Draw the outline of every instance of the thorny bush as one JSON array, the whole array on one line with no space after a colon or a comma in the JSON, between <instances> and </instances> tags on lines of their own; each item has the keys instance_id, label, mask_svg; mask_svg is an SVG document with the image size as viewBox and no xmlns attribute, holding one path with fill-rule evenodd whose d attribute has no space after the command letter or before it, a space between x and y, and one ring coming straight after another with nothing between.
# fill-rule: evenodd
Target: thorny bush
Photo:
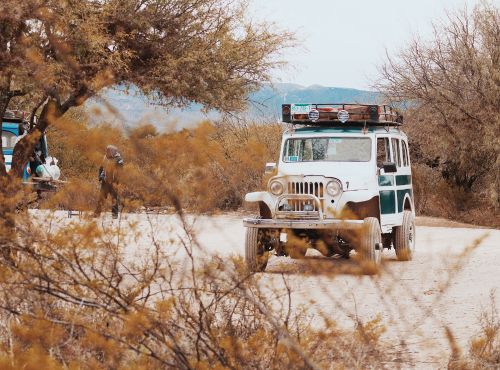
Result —
<instances>
[{"instance_id":1,"label":"thorny bush","mask_svg":"<svg viewBox=\"0 0 500 370\"><path fill-rule=\"evenodd\" d=\"M262 125L240 121L202 122L196 127L175 132L159 133L153 125L140 126L125 133L118 128L107 125L88 126L81 121L77 122L70 116L58 121L49 132L52 154L59 159L63 175L71 182L66 188L66 192L51 199L49 206L58 206L66 208L87 210L95 207L97 192L97 170L103 158L105 145L114 144L121 150L126 163L121 180L122 194L129 211L142 206L149 208L164 208L170 205L169 200L174 195L187 210L199 212L213 212L219 210L234 210L241 207L246 193L263 187L265 161L276 157L279 149L282 126L276 123Z\"/></svg>"},{"instance_id":2,"label":"thorny bush","mask_svg":"<svg viewBox=\"0 0 500 370\"><path fill-rule=\"evenodd\" d=\"M495 294L491 292L491 303L489 307L484 309L479 319L480 323L480 331L476 336L471 339L467 355L463 356L459 348L455 347L454 354L449 363L449 370L490 369L498 369L500 366L500 318L496 303Z\"/></svg>"},{"instance_id":3,"label":"thorny bush","mask_svg":"<svg viewBox=\"0 0 500 370\"><path fill-rule=\"evenodd\" d=\"M273 368L277 369L304 368L382 368L387 355L379 338L383 330L379 319L364 323L358 322L355 330L348 332L338 329L327 316L319 329L311 326L307 310L291 310L291 293L283 294L248 272L239 258L224 259L204 254L193 232L189 219L178 209L179 230L169 230L166 236L157 235L151 220L151 230L140 230L132 219L112 225L93 220L65 221L49 213L40 211L30 219L23 214L17 215L17 231L4 245L11 257L0 259L0 326L0 366L5 369L34 368L56 369L137 368L147 369L168 368L200 369L219 368Z\"/></svg>"}]
</instances>

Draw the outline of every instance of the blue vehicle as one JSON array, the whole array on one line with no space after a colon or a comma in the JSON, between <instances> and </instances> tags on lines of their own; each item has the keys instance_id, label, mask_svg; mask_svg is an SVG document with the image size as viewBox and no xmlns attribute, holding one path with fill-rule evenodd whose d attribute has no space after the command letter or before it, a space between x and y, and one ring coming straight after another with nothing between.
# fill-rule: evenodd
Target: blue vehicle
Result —
<instances>
[{"instance_id":1,"label":"blue vehicle","mask_svg":"<svg viewBox=\"0 0 500 370\"><path fill-rule=\"evenodd\" d=\"M2 121L2 131L1 135L2 139L2 146L3 154L5 159L5 163L7 171L9 171L11 167L14 147L18 140L24 135L25 131L26 122L24 113L13 112L11 111L7 111Z\"/></svg>"},{"instance_id":2,"label":"blue vehicle","mask_svg":"<svg viewBox=\"0 0 500 370\"><path fill-rule=\"evenodd\" d=\"M38 191L56 190L58 179L60 174L56 159L49 157L47 141L45 134L43 134L36 146L31 160L25 165L23 173L23 181L28 184L34 185L34 188ZM2 131L1 135L2 141L2 146L7 172L11 169L13 153L16 143L24 136L28 126L25 113L16 111L7 111L2 121Z\"/></svg>"}]
</instances>

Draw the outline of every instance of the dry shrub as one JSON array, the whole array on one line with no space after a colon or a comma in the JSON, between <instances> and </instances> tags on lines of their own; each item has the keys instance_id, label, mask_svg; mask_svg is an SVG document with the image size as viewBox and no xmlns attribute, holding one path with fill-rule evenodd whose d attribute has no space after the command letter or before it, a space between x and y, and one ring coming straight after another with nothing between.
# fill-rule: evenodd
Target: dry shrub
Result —
<instances>
[{"instance_id":1,"label":"dry shrub","mask_svg":"<svg viewBox=\"0 0 500 370\"><path fill-rule=\"evenodd\" d=\"M422 189L426 188L431 197L438 200L436 207L431 201L424 208L432 214L445 215L452 213L454 219L467 222L500 227L500 147L499 143L500 125L500 91L499 86L500 66L500 10L493 2L483 1L472 8L448 13L444 19L434 23L431 39L416 36L397 54L389 57L380 69L382 80L376 85L388 99L408 107L405 113L406 129L410 137L413 162L433 168L425 169L438 179L445 179L448 185L436 180L421 181ZM449 207L443 207L442 203L449 199L451 203Z\"/></svg>"},{"instance_id":2,"label":"dry shrub","mask_svg":"<svg viewBox=\"0 0 500 370\"><path fill-rule=\"evenodd\" d=\"M498 213L492 205L485 193L485 188L480 184L475 185L472 192L468 192L452 184L445 180L439 170L422 163L414 163L412 166L412 176L416 210L417 214L422 215L445 218L472 224L496 227L500 227L500 220Z\"/></svg>"},{"instance_id":3,"label":"dry shrub","mask_svg":"<svg viewBox=\"0 0 500 370\"><path fill-rule=\"evenodd\" d=\"M161 134L151 125L140 126L131 130L127 133L117 128L105 125L87 127L83 122L74 122L71 116L58 121L54 128L50 128L51 153L60 160L60 166L65 179L75 187L67 186L67 192L72 193L82 184L82 191L89 200L96 196L86 190L94 186L94 193L98 193L97 170L102 160L106 145L113 144L119 147L126 162L120 182L126 209L135 210L139 205L149 208L165 208L171 205L170 199L174 197L180 201L187 210L202 212L211 212L219 210L233 210L241 207L245 193L261 187L264 173L265 162L276 157L281 140L281 125L272 123L264 124L225 121L217 123L203 122L193 129L185 129L181 131ZM69 205L63 202L65 207L72 207L71 202L74 196L68 195Z\"/></svg>"},{"instance_id":4,"label":"dry shrub","mask_svg":"<svg viewBox=\"0 0 500 370\"><path fill-rule=\"evenodd\" d=\"M54 219L31 219L19 214L17 233L9 238L9 247L16 255L14 264L0 258L1 309L0 364L7 369L44 367L50 369L140 368L144 369L171 368L200 369L221 368L382 368L384 362L389 360L380 338L383 328L379 318L365 323L358 322L355 331L341 330L328 318L320 328L310 326L307 310L291 310L291 291L277 302L273 297L279 296L272 287L262 284L259 277L248 272L240 258L225 259L204 255L181 210L177 209L183 235L163 242L152 235L149 246L140 251L140 258L131 258L131 240L142 232L131 222L111 226L90 221L67 223ZM184 259L172 253L179 246L183 251Z\"/></svg>"},{"instance_id":5,"label":"dry shrub","mask_svg":"<svg viewBox=\"0 0 500 370\"><path fill-rule=\"evenodd\" d=\"M500 316L495 301L495 291L490 294L490 308L484 309L479 319L480 327L480 331L476 336L471 339L468 352L466 356L460 356L458 348L456 355L450 359L448 368L452 370L492 369L496 369L500 368Z\"/></svg>"},{"instance_id":6,"label":"dry shrub","mask_svg":"<svg viewBox=\"0 0 500 370\"><path fill-rule=\"evenodd\" d=\"M454 217L457 209L461 203L460 196L459 191L455 189L443 179L439 171L424 164L417 163L412 165L412 176L415 199L416 212L419 214L437 217L452 218Z\"/></svg>"}]
</instances>

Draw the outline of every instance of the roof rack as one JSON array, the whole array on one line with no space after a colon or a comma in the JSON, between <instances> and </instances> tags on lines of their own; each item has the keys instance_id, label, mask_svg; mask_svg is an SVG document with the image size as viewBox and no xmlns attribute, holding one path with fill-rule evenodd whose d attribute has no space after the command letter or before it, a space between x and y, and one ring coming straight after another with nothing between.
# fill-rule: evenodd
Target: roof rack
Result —
<instances>
[{"instance_id":1,"label":"roof rack","mask_svg":"<svg viewBox=\"0 0 500 370\"><path fill-rule=\"evenodd\" d=\"M387 105L381 105L350 103L331 103L327 104L282 104L282 114L283 122L295 124L316 125L332 125L341 124L343 125L356 124L390 126L400 126L403 122L403 116L391 107Z\"/></svg>"},{"instance_id":2,"label":"roof rack","mask_svg":"<svg viewBox=\"0 0 500 370\"><path fill-rule=\"evenodd\" d=\"M18 122L23 122L27 120L27 116L26 112L18 110L6 110L3 118L2 119L3 122L11 122L15 123Z\"/></svg>"}]
</instances>

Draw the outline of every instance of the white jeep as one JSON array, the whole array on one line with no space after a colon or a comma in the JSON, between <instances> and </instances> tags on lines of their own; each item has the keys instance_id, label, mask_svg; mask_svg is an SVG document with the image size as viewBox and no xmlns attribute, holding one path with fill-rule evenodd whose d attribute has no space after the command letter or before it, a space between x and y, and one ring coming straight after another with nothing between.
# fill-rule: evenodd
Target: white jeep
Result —
<instances>
[{"instance_id":1,"label":"white jeep","mask_svg":"<svg viewBox=\"0 0 500 370\"><path fill-rule=\"evenodd\" d=\"M278 164L268 163L267 170L278 172L268 181L268 191L248 193L244 199L248 202L258 202L260 217L243 219L246 230L245 256L248 267L253 271L264 271L271 253L282 256L303 257L307 248L315 248L327 256L339 255L347 259L351 251L356 250L362 260L376 264L380 263L383 248L394 248L399 260L411 260L415 249L415 215L410 162L407 137L401 130L402 116L390 107L383 105L337 104L286 104L282 106L283 121L290 124L288 129L284 132Z\"/></svg>"}]
</instances>

